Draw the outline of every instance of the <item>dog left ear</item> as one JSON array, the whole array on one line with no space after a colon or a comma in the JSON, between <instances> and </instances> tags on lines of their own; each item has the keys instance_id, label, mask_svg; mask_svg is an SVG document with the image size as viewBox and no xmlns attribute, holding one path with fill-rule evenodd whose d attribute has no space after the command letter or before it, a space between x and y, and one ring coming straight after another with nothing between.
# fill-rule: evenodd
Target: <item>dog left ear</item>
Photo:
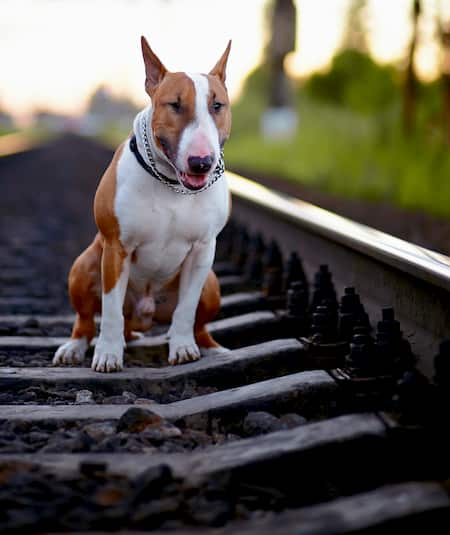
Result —
<instances>
[{"instance_id":1,"label":"dog left ear","mask_svg":"<svg viewBox=\"0 0 450 535\"><path fill-rule=\"evenodd\" d=\"M224 83L226 78L226 68L227 62L231 47L231 40L230 40L223 54L219 60L210 72L209 74L212 75L218 76L220 80Z\"/></svg>"},{"instance_id":2,"label":"dog left ear","mask_svg":"<svg viewBox=\"0 0 450 535\"><path fill-rule=\"evenodd\" d=\"M141 41L142 51L145 67L146 75L145 88L147 92L151 97L156 87L162 80L167 72L167 70L159 59L150 47L144 36L141 36Z\"/></svg>"}]
</instances>

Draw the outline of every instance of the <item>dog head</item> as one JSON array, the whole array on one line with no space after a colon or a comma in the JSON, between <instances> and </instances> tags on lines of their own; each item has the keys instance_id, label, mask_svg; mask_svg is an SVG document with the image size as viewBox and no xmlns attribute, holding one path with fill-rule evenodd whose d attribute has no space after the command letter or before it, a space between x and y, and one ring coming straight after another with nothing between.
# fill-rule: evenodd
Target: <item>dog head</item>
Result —
<instances>
[{"instance_id":1,"label":"dog head","mask_svg":"<svg viewBox=\"0 0 450 535\"><path fill-rule=\"evenodd\" d=\"M151 49L143 36L141 40L146 76L145 88L152 101L152 110L151 129L156 149L161 157L165 158L175 169L179 181L190 190L202 189L208 182L209 176L218 164L221 150L230 133L231 123L230 102L225 84L226 74L226 66L231 45L231 40L220 59L208 74L195 74L180 72L169 72Z\"/></svg>"}]
</instances>

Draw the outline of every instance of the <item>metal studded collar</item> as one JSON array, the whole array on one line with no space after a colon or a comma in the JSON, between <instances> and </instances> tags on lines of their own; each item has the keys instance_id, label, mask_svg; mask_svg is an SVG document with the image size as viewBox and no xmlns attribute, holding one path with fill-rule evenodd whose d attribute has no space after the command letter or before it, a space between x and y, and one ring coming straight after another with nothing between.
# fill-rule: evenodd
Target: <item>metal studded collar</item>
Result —
<instances>
[{"instance_id":1,"label":"metal studded collar","mask_svg":"<svg viewBox=\"0 0 450 535\"><path fill-rule=\"evenodd\" d=\"M145 150L146 162L140 152L137 145L136 136L134 133L129 142L130 149L134 154L139 164L154 178L167 186L177 193L188 195L196 194L204 191L213 185L217 180L221 178L225 170L224 160L222 151L217 165L212 174L212 176L208 182L203 188L196 190L190 190L181 185L179 181L171 179L159 172L156 165L151 149L147 134L146 118L144 116L140 121L141 136Z\"/></svg>"}]
</instances>

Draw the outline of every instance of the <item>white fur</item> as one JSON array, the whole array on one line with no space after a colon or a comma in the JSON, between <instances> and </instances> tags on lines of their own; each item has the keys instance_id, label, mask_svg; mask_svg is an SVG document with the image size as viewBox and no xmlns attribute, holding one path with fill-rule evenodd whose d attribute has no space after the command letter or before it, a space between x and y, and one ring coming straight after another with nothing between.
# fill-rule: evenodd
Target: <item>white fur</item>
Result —
<instances>
[{"instance_id":1,"label":"white fur","mask_svg":"<svg viewBox=\"0 0 450 535\"><path fill-rule=\"evenodd\" d=\"M123 261L122 272L115 286L107 293L103 292L102 297L102 312L100 330L100 334L95 347L95 351L91 368L96 371L106 372L119 371L123 368L123 349L125 345L124 330L123 305L129 278L130 264L130 255Z\"/></svg>"},{"instance_id":2,"label":"white fur","mask_svg":"<svg viewBox=\"0 0 450 535\"><path fill-rule=\"evenodd\" d=\"M171 327L168 332L169 338L169 364L175 364L200 358L200 352L194 340L193 330L196 310L203 286L214 259L216 239L206 241L196 241L193 245L183 264L180 281L179 294L179 300L173 315Z\"/></svg>"},{"instance_id":3,"label":"white fur","mask_svg":"<svg viewBox=\"0 0 450 535\"><path fill-rule=\"evenodd\" d=\"M53 361L53 365L61 365L80 364L84 360L85 354L88 348L88 345L86 337L80 337L82 338L71 339L67 342L60 346L56 352Z\"/></svg>"},{"instance_id":4,"label":"white fur","mask_svg":"<svg viewBox=\"0 0 450 535\"><path fill-rule=\"evenodd\" d=\"M217 128L212 118L208 108L209 84L207 76L202 74L196 74L186 73L194 84L196 97L195 108L195 118L184 130L180 139L176 164L179 169L186 172L189 172L188 161L189 156L201 156L214 155L213 170L216 166L220 155L219 136Z\"/></svg>"}]
</instances>

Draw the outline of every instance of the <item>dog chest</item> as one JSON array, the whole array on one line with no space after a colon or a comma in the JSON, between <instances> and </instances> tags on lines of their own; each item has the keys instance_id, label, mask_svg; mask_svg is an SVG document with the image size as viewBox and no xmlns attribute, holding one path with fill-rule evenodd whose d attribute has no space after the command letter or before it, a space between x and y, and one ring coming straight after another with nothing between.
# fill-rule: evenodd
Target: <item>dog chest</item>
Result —
<instances>
[{"instance_id":1,"label":"dog chest","mask_svg":"<svg viewBox=\"0 0 450 535\"><path fill-rule=\"evenodd\" d=\"M134 253L130 276L139 286L149 281L157 285L162 284L178 272L194 243L211 241L216 237L225 224L228 212L228 190L225 180L221 180L204 192L194 195L183 195L174 192L133 165L129 170L122 160L119 166L119 174L115 202L115 210L119 224L121 242L129 253ZM133 171L126 174L126 170Z\"/></svg>"},{"instance_id":2,"label":"dog chest","mask_svg":"<svg viewBox=\"0 0 450 535\"><path fill-rule=\"evenodd\" d=\"M191 244L197 241L209 241L215 238L225 224L226 216L226 208L212 195L208 200L200 198L208 192L194 196L179 196L170 192L172 197L167 199L167 195L157 196L144 196L129 191L127 195L119 196L116 208L120 230L121 240L125 247L129 244L139 245L149 243L163 247L165 251L173 243L180 243L185 242Z\"/></svg>"},{"instance_id":3,"label":"dog chest","mask_svg":"<svg viewBox=\"0 0 450 535\"><path fill-rule=\"evenodd\" d=\"M121 241L126 248L148 242L165 245L173 240L185 240L191 244L196 241L208 241L215 238L226 223L229 203L228 188L224 177L206 191L193 195L184 195L176 192L156 180L138 165L132 153L126 148L118 164L117 185L114 207L119 224Z\"/></svg>"}]
</instances>

